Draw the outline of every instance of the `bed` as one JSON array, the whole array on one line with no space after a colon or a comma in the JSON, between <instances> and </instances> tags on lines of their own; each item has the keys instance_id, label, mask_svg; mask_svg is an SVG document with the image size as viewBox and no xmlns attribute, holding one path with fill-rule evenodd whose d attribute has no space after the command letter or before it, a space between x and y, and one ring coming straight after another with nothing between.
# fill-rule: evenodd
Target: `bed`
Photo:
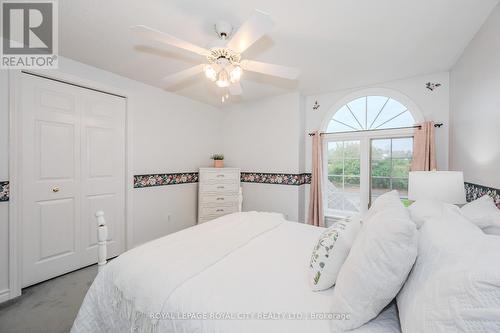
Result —
<instances>
[{"instance_id":1,"label":"bed","mask_svg":"<svg viewBox=\"0 0 500 333\"><path fill-rule=\"evenodd\" d=\"M322 333L330 332L330 306L333 288L319 292L310 291L307 270L312 249L322 229L303 224L286 221L281 214L248 212L233 214L171 234L128 251L109 263L98 275L88 291L71 331L73 333L151 332L199 333L206 332L234 333L257 332L309 332ZM396 306L392 303L376 318L352 333L391 333L401 332Z\"/></svg>"}]
</instances>

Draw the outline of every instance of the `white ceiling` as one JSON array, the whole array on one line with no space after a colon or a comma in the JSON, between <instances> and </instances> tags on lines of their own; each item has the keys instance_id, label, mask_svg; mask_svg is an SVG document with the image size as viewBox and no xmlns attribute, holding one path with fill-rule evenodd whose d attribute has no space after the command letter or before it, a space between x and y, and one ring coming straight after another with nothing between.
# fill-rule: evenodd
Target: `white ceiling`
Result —
<instances>
[{"instance_id":1,"label":"white ceiling","mask_svg":"<svg viewBox=\"0 0 500 333\"><path fill-rule=\"evenodd\" d=\"M181 0L177 1L157 0L61 0L60 5L60 51L61 55L161 88L162 77L197 64L205 59L199 56L151 41L141 39L130 33L129 26L144 24L204 47L216 37L213 26L216 21L223 19L237 26L247 19L254 7L270 13L275 23L274 30L256 43L243 54L244 58L297 67L303 72L297 83L246 72L242 78L243 100L250 100L297 90L309 94L365 85L450 69L499 0L345 0L311 1L297 0L207 1ZM215 85L200 75L169 90L193 99L218 106L220 102Z\"/></svg>"}]
</instances>

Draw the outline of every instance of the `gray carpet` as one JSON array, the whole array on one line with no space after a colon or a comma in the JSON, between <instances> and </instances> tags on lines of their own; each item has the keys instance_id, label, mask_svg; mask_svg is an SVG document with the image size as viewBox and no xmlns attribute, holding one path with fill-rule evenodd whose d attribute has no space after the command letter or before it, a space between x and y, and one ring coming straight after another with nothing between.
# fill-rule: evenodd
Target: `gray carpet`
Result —
<instances>
[{"instance_id":1,"label":"gray carpet","mask_svg":"<svg viewBox=\"0 0 500 333\"><path fill-rule=\"evenodd\" d=\"M0 304L0 332L5 333L68 333L77 314L79 308L88 289L97 273L97 266L93 265L82 269L24 289L21 296L15 299Z\"/></svg>"}]
</instances>

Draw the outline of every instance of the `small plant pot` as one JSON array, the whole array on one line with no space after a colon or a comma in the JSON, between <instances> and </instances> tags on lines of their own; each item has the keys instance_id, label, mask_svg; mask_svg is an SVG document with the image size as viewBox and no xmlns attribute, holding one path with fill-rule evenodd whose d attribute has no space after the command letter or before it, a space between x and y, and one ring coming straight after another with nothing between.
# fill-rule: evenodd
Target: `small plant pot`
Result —
<instances>
[{"instance_id":1,"label":"small plant pot","mask_svg":"<svg viewBox=\"0 0 500 333\"><path fill-rule=\"evenodd\" d=\"M223 168L224 166L224 161L222 160L214 160L214 167L217 168Z\"/></svg>"}]
</instances>

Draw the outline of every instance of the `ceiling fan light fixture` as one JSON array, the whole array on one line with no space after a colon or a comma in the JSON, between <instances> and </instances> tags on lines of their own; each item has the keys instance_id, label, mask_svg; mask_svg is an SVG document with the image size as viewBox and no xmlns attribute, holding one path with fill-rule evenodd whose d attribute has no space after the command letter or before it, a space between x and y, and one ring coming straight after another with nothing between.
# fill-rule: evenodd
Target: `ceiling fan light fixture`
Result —
<instances>
[{"instance_id":1,"label":"ceiling fan light fixture","mask_svg":"<svg viewBox=\"0 0 500 333\"><path fill-rule=\"evenodd\" d=\"M240 66L234 66L230 73L230 80L232 83L236 83L239 82L242 74L242 70Z\"/></svg>"},{"instance_id":2,"label":"ceiling fan light fixture","mask_svg":"<svg viewBox=\"0 0 500 333\"><path fill-rule=\"evenodd\" d=\"M216 23L215 28L218 38L207 47L201 47L171 35L143 25L138 25L131 27L134 32L143 37L181 49L186 50L206 58L205 62L165 77L162 81L170 86L194 76L202 73L212 82L222 89L218 89L218 93L225 92L226 94L221 96L221 101L228 101L229 95L242 96L242 89L240 83L243 70L256 73L292 80L296 80L299 75L299 70L295 68L255 61L247 59L241 61L241 54L263 36L269 33L273 26L273 21L268 14L258 10L254 10L253 14L235 30L229 23L221 21Z\"/></svg>"},{"instance_id":3,"label":"ceiling fan light fixture","mask_svg":"<svg viewBox=\"0 0 500 333\"><path fill-rule=\"evenodd\" d=\"M224 69L219 72L218 79L216 82L217 86L221 88L224 88L229 86L228 74L226 70Z\"/></svg>"},{"instance_id":4,"label":"ceiling fan light fixture","mask_svg":"<svg viewBox=\"0 0 500 333\"><path fill-rule=\"evenodd\" d=\"M217 73L215 69L210 65L206 65L204 68L204 72L206 77L210 80L212 81L216 81L217 79Z\"/></svg>"}]
</instances>

